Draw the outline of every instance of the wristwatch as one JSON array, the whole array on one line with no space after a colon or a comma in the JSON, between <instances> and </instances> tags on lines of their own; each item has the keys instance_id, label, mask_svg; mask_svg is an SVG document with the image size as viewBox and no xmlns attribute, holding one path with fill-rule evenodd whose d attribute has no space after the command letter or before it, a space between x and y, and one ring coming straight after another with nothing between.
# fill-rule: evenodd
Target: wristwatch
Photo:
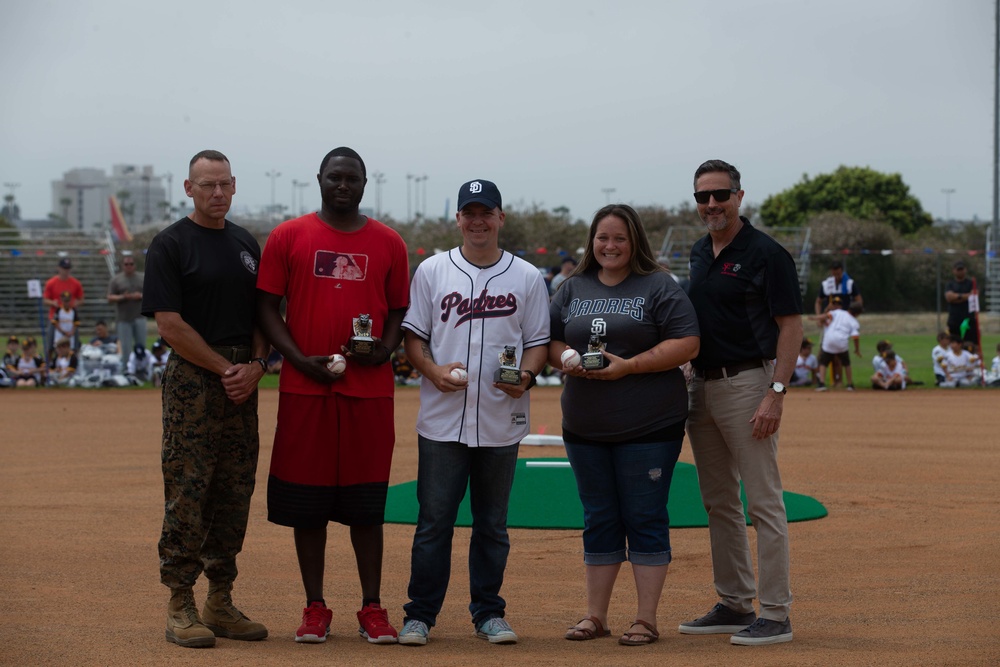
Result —
<instances>
[{"instance_id":1,"label":"wristwatch","mask_svg":"<svg viewBox=\"0 0 1000 667\"><path fill-rule=\"evenodd\" d=\"M770 383L769 388L774 390L777 394L786 394L787 390L786 386L780 382L775 381Z\"/></svg>"}]
</instances>

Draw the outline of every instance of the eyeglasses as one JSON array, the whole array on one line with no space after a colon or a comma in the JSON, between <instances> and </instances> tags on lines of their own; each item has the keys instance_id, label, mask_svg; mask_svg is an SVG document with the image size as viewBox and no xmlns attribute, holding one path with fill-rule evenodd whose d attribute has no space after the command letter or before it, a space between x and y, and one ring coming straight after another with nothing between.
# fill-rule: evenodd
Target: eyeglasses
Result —
<instances>
[{"instance_id":1,"label":"eyeglasses","mask_svg":"<svg viewBox=\"0 0 1000 667\"><path fill-rule=\"evenodd\" d=\"M210 192L215 192L216 188L220 188L224 193L228 193L234 191L235 185L235 177L229 181L217 182L208 182L204 183L194 182L194 185Z\"/></svg>"},{"instance_id":2,"label":"eyeglasses","mask_svg":"<svg viewBox=\"0 0 1000 667\"><path fill-rule=\"evenodd\" d=\"M710 197L714 197L717 202L721 203L729 200L731 195L739 191L739 189L732 188L734 189L722 189L702 191L698 191L694 193L694 198L698 204L705 204L709 203Z\"/></svg>"}]
</instances>

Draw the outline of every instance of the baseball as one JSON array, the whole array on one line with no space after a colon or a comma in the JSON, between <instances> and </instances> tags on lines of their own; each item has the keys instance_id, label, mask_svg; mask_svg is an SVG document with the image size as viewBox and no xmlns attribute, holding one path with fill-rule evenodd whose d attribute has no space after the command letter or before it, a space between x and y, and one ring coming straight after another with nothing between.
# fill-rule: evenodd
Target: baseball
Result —
<instances>
[{"instance_id":1,"label":"baseball","mask_svg":"<svg viewBox=\"0 0 1000 667\"><path fill-rule=\"evenodd\" d=\"M575 349L566 349L561 356L561 361L564 369L569 370L577 367L581 362L581 356Z\"/></svg>"},{"instance_id":2,"label":"baseball","mask_svg":"<svg viewBox=\"0 0 1000 667\"><path fill-rule=\"evenodd\" d=\"M460 382L467 381L468 375L467 370L460 368L455 368L451 370L450 374L453 379Z\"/></svg>"},{"instance_id":3,"label":"baseball","mask_svg":"<svg viewBox=\"0 0 1000 667\"><path fill-rule=\"evenodd\" d=\"M327 368L332 372L338 375L342 374L346 369L346 360L344 356L340 354L334 354L329 357Z\"/></svg>"}]
</instances>

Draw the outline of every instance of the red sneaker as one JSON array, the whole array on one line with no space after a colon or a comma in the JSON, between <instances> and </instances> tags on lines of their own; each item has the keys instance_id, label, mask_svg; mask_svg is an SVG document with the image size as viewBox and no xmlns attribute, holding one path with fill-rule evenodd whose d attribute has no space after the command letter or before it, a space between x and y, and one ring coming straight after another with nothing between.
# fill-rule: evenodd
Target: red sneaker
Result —
<instances>
[{"instance_id":1,"label":"red sneaker","mask_svg":"<svg viewBox=\"0 0 1000 667\"><path fill-rule=\"evenodd\" d=\"M315 601L303 610L303 622L296 632L295 641L305 643L320 643L325 642L332 618L332 612L321 602Z\"/></svg>"},{"instance_id":2,"label":"red sneaker","mask_svg":"<svg viewBox=\"0 0 1000 667\"><path fill-rule=\"evenodd\" d=\"M387 643L396 643L398 635L396 631L389 622L387 611L375 603L371 603L360 610L357 615L360 624L359 634L369 642L378 644Z\"/></svg>"}]
</instances>

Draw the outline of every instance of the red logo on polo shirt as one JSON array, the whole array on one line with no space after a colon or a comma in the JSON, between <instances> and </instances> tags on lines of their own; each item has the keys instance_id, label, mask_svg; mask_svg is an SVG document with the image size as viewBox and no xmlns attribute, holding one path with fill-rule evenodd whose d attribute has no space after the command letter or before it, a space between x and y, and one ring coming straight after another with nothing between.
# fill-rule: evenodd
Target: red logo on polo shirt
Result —
<instances>
[{"instance_id":1,"label":"red logo on polo shirt","mask_svg":"<svg viewBox=\"0 0 1000 667\"><path fill-rule=\"evenodd\" d=\"M741 263L725 262L722 265L722 270L720 274L735 277L737 273L741 268Z\"/></svg>"}]
</instances>

